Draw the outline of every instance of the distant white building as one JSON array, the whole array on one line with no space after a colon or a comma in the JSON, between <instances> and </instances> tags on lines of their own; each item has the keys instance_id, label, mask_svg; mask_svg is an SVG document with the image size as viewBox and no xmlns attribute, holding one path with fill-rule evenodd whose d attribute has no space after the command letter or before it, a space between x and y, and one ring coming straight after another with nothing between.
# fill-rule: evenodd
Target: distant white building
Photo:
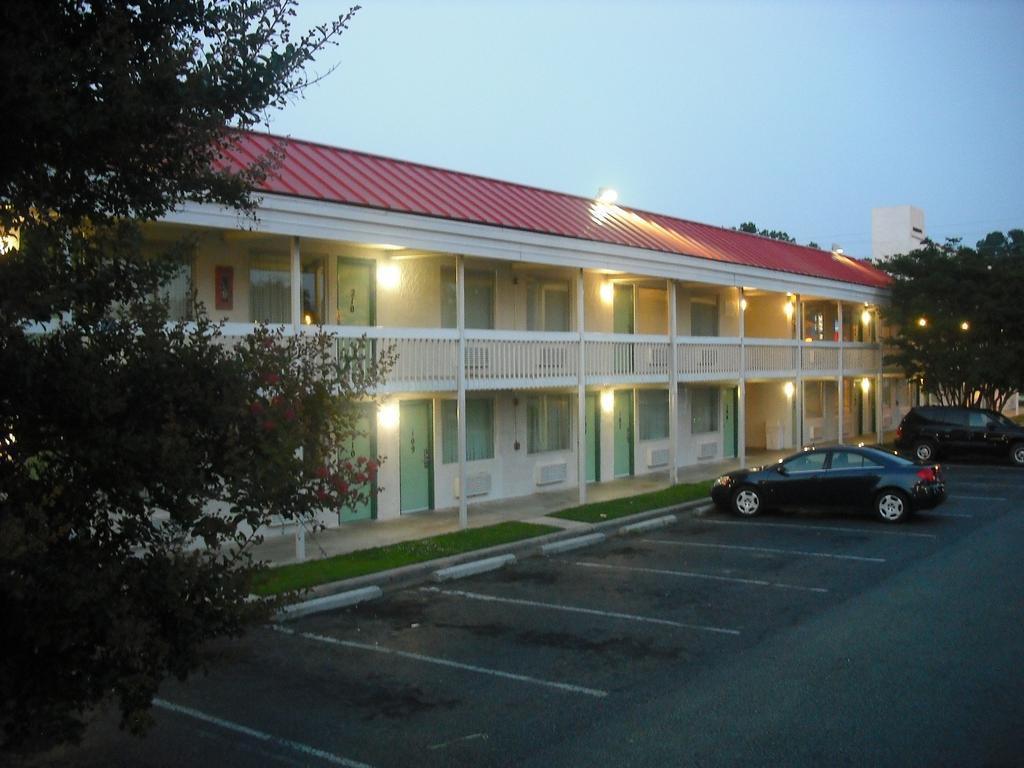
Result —
<instances>
[{"instance_id":1,"label":"distant white building","mask_svg":"<svg viewBox=\"0 0 1024 768\"><path fill-rule=\"evenodd\" d=\"M926 237L924 211L909 205L872 208L872 259L887 258L895 254L906 253L918 248Z\"/></svg>"}]
</instances>

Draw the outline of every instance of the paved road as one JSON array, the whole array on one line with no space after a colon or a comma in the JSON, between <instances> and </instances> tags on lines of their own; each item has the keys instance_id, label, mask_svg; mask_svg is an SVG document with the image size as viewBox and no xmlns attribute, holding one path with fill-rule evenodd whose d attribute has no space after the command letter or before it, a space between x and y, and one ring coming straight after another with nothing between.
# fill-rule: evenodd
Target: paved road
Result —
<instances>
[{"instance_id":1,"label":"paved road","mask_svg":"<svg viewBox=\"0 0 1024 768\"><path fill-rule=\"evenodd\" d=\"M210 675L164 688L157 713L158 726L145 741L123 736L107 722L94 729L82 747L51 756L41 764L91 766L449 766L890 765L1024 765L1024 595L1020 557L1024 542L1024 471L979 465L949 467L950 501L902 526L888 526L857 515L778 513L747 521L712 511L674 526L454 583L408 589L372 603L252 633L245 641L212 648Z\"/></svg>"}]
</instances>

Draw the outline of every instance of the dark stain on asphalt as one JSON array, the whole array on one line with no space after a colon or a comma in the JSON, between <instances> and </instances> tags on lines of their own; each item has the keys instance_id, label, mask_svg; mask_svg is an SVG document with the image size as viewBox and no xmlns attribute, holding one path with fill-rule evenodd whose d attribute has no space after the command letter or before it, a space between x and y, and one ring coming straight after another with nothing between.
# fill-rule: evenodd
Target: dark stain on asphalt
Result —
<instances>
[{"instance_id":1,"label":"dark stain on asphalt","mask_svg":"<svg viewBox=\"0 0 1024 768\"><path fill-rule=\"evenodd\" d=\"M596 640L569 633L557 632L541 632L529 631L517 633L516 638L517 642L527 645L542 646L577 652L593 653L606 657L633 660L648 658L667 660L677 660L686 653L680 648L671 648L657 647L649 640L627 637L620 637Z\"/></svg>"},{"instance_id":2,"label":"dark stain on asphalt","mask_svg":"<svg viewBox=\"0 0 1024 768\"><path fill-rule=\"evenodd\" d=\"M372 673L367 676L368 684L357 681L352 681L332 692L336 701L366 710L362 720L371 721L380 717L390 719L403 719L418 714L434 710L451 710L460 704L461 700L427 696L418 686L406 685L390 685L385 681L380 673Z\"/></svg>"}]
</instances>

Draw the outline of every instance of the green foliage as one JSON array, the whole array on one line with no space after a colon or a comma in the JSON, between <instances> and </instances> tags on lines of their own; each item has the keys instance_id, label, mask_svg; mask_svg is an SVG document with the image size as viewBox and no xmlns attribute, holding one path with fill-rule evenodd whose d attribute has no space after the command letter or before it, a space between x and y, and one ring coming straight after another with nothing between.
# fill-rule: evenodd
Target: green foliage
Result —
<instances>
[{"instance_id":1,"label":"green foliage","mask_svg":"<svg viewBox=\"0 0 1024 768\"><path fill-rule=\"evenodd\" d=\"M554 513L553 517L589 523L597 523L638 513L667 507L695 500L709 498L712 480L678 484L661 490L613 500L591 503Z\"/></svg>"},{"instance_id":2,"label":"green foliage","mask_svg":"<svg viewBox=\"0 0 1024 768\"><path fill-rule=\"evenodd\" d=\"M0 180L0 226L7 228L53 211L70 221L103 215L157 218L185 199L249 207L249 192L274 160L273 153L241 174L220 171L217 161L236 141L229 127L250 128L260 124L269 109L280 108L299 95L313 79L306 70L316 54L337 41L356 9L293 39L289 22L294 13L294 0L212 0L204 3L185 0L133 3L122 0L83 2L40 2L36 0L7 0L0 4L0 26L5 32L0 52L0 89L11 106L0 123L3 170Z\"/></svg>"},{"instance_id":3,"label":"green foliage","mask_svg":"<svg viewBox=\"0 0 1024 768\"><path fill-rule=\"evenodd\" d=\"M417 540L363 550L320 560L286 565L261 571L256 575L254 592L263 595L275 595L351 578L478 550L553 533L561 529L551 526L515 521L511 521L478 528L473 528Z\"/></svg>"},{"instance_id":4,"label":"green foliage","mask_svg":"<svg viewBox=\"0 0 1024 768\"><path fill-rule=\"evenodd\" d=\"M210 638L235 635L276 607L274 601L249 601L255 531L275 516L312 525L318 512L367 499L380 457L340 457L334 447L351 443L358 422L354 403L366 400L393 361L390 352L369 360L365 343L340 344L321 334L284 335L260 329L244 340L228 341L197 304L192 324L172 323L156 292L191 252L183 241L156 259L144 257L138 221L162 216L186 198L252 210L251 189L274 160L273 153L235 176L218 171L218 159L234 140L227 124L245 128L294 97L310 82L305 67L344 30L352 11L293 40L289 35L294 0L46 3L13 0L0 6L2 76L11 108L0 126L0 236L16 230L21 243L0 256L0 637L0 719L6 748L31 749L77 738L95 707L115 699L133 733L146 729L151 698L165 676L183 677L200 666L202 644Z\"/></svg>"},{"instance_id":5,"label":"green foliage","mask_svg":"<svg viewBox=\"0 0 1024 768\"><path fill-rule=\"evenodd\" d=\"M784 231L777 230L759 229L755 223L751 222L743 222L737 227L738 231L754 234L789 243L796 243L796 240Z\"/></svg>"},{"instance_id":6,"label":"green foliage","mask_svg":"<svg viewBox=\"0 0 1024 768\"><path fill-rule=\"evenodd\" d=\"M1020 389L1024 378L1024 247L1024 230L1012 230L1006 235L994 231L972 249L953 238L940 245L930 241L911 253L898 255L880 264L893 278L891 305L883 309L884 319L901 330L893 340L895 350L886 360L900 365L910 379L918 382L943 404L976 406L986 405L1000 410L1007 399Z\"/></svg>"}]
</instances>

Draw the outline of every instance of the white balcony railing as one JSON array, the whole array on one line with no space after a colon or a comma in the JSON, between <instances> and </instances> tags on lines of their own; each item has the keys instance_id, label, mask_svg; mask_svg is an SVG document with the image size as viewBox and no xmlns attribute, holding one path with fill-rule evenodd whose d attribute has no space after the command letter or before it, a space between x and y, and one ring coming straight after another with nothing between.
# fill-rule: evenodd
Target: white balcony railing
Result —
<instances>
[{"instance_id":1,"label":"white balcony railing","mask_svg":"<svg viewBox=\"0 0 1024 768\"><path fill-rule=\"evenodd\" d=\"M743 370L748 377L795 377L798 373L838 375L842 347L844 376L878 372L883 351L875 344L816 342L756 338L712 337L678 337L675 344L678 381L731 381L739 378ZM485 389L575 386L579 371L579 335L575 333L467 330L465 359L466 387L477 390ZM453 329L327 326L324 330L337 338L340 346L365 335L375 352L393 346L398 359L382 391L453 391L457 386L458 332ZM585 333L586 384L617 383L669 383L673 348L667 336ZM251 331L252 325L237 323L224 325L226 341ZM291 325L282 325L284 333L293 333Z\"/></svg>"}]
</instances>

